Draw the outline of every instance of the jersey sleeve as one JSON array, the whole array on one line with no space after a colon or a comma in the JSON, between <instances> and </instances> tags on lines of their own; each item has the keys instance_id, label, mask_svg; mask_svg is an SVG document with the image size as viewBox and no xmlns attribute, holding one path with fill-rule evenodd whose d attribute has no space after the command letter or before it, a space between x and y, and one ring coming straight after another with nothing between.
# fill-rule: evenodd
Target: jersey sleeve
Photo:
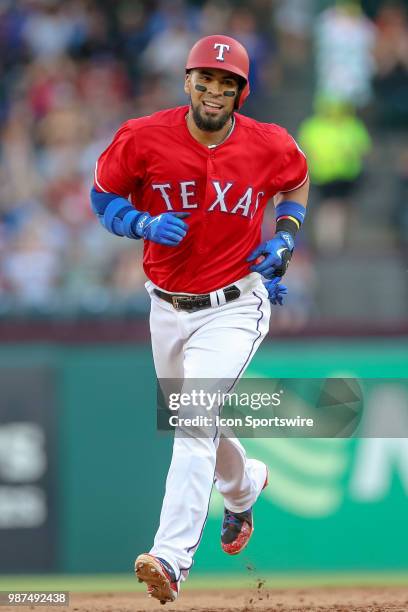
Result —
<instances>
[{"instance_id":1,"label":"jersey sleeve","mask_svg":"<svg viewBox=\"0 0 408 612\"><path fill-rule=\"evenodd\" d=\"M285 130L284 133L283 148L282 163L278 174L274 180L274 186L277 192L289 192L299 188L305 183L308 177L308 170L306 156L300 148L294 138Z\"/></svg>"},{"instance_id":2,"label":"jersey sleeve","mask_svg":"<svg viewBox=\"0 0 408 612\"><path fill-rule=\"evenodd\" d=\"M137 133L132 127L132 120L124 123L116 133L111 143L101 155L96 163L94 181L94 185L97 190L110 193L114 193L127 198L134 189L143 176L143 161L140 150L140 143L137 142Z\"/></svg>"}]
</instances>

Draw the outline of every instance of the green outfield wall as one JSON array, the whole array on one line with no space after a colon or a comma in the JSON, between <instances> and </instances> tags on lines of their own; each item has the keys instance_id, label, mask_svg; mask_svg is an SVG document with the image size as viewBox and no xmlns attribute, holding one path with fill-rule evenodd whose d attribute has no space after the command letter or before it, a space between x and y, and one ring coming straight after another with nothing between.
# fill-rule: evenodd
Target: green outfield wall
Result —
<instances>
[{"instance_id":1,"label":"green outfield wall","mask_svg":"<svg viewBox=\"0 0 408 612\"><path fill-rule=\"evenodd\" d=\"M136 554L149 548L158 522L166 474L171 454L171 436L156 432L156 393L154 371L149 346L116 344L92 346L22 345L0 346L0 542L0 567L2 571L120 572L130 570ZM259 571L390 570L408 569L407 523L408 499L408 439L370 437L359 439L243 439L249 455L265 460L270 470L270 484L256 506L254 537L244 554L233 559L220 552L219 539L222 499L214 492L204 535L196 559L196 568L207 572L243 570L249 565ZM408 413L408 386L402 379L408 379L408 341L386 340L343 341L316 340L297 342L268 342L259 350L247 374L259 377L353 377L378 379L368 388L367 409L375 421L378 406L388 404L390 417ZM20 561L32 541L38 553L30 561ZM12 549L14 562L8 565ZM35 517L27 524L26 516Z\"/></svg>"}]
</instances>

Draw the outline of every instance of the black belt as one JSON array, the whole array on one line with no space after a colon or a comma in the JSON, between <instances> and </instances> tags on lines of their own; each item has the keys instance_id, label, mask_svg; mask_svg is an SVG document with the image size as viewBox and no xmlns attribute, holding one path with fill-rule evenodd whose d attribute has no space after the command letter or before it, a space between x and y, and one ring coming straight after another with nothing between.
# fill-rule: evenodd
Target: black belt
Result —
<instances>
[{"instance_id":1,"label":"black belt","mask_svg":"<svg viewBox=\"0 0 408 612\"><path fill-rule=\"evenodd\" d=\"M211 307L211 301L210 294L191 295L167 293L155 288L153 291L159 297L172 305L177 310L182 310L189 311L203 309ZM227 303L238 298L240 296L241 292L237 286L233 285L223 289L223 292Z\"/></svg>"}]
</instances>

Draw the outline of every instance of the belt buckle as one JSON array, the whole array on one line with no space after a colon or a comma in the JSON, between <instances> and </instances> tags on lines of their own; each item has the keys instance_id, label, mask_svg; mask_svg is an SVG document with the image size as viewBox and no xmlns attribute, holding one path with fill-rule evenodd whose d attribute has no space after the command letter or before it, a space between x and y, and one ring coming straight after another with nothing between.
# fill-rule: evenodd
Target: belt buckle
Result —
<instances>
[{"instance_id":1,"label":"belt buckle","mask_svg":"<svg viewBox=\"0 0 408 612\"><path fill-rule=\"evenodd\" d=\"M179 296L175 296L173 295L171 299L172 299L172 304L173 306L176 310L180 310L180 306L179 302L180 298Z\"/></svg>"},{"instance_id":2,"label":"belt buckle","mask_svg":"<svg viewBox=\"0 0 408 612\"><path fill-rule=\"evenodd\" d=\"M173 294L172 299L172 303L174 308L179 311L179 310L183 310L190 311L194 309L194 303L196 300L196 296L174 296ZM185 305L184 309L183 305Z\"/></svg>"}]
</instances>

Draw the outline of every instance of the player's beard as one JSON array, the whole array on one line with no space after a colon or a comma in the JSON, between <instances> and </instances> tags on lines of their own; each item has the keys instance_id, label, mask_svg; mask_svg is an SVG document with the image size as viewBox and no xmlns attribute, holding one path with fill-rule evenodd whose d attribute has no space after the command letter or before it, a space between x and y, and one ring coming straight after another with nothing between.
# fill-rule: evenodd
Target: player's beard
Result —
<instances>
[{"instance_id":1,"label":"player's beard","mask_svg":"<svg viewBox=\"0 0 408 612\"><path fill-rule=\"evenodd\" d=\"M191 106L193 114L193 118L196 125L200 130L211 132L216 132L222 129L227 123L230 119L233 113L228 111L224 112L218 117L204 116L200 113L199 106L194 106L191 101Z\"/></svg>"}]
</instances>

